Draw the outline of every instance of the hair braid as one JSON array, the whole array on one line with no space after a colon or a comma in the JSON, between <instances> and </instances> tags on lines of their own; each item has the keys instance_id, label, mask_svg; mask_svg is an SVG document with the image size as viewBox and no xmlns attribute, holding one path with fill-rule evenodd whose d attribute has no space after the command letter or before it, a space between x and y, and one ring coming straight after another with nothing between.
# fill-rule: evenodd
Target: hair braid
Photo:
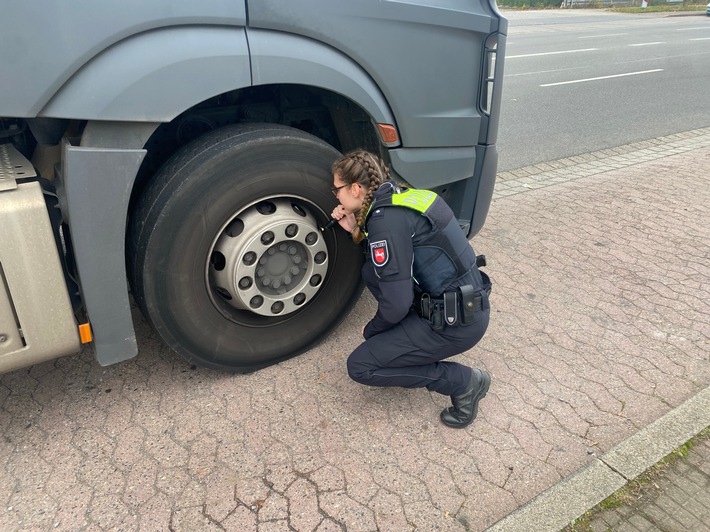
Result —
<instances>
[{"instance_id":1,"label":"hair braid","mask_svg":"<svg viewBox=\"0 0 710 532\"><path fill-rule=\"evenodd\" d=\"M363 230L364 229L366 216L369 211L374 194L373 189L369 189L363 201L363 205L356 219L357 224L352 233L352 238L355 243L360 243L365 237Z\"/></svg>"},{"instance_id":2,"label":"hair braid","mask_svg":"<svg viewBox=\"0 0 710 532\"><path fill-rule=\"evenodd\" d=\"M349 184L357 183L367 190L360 210L356 218L357 224L351 235L356 243L360 243L365 237L363 232L367 214L369 210L376 190L385 182L391 179L390 172L383 160L378 156L363 150L356 150L345 155L333 163L332 172L340 176L341 180Z\"/></svg>"}]
</instances>

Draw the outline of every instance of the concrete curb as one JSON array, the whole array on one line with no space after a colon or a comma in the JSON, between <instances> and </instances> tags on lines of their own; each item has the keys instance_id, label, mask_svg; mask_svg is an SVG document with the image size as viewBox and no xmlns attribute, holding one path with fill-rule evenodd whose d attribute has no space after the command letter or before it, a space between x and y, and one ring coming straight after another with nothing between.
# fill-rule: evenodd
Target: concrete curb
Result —
<instances>
[{"instance_id":1,"label":"concrete curb","mask_svg":"<svg viewBox=\"0 0 710 532\"><path fill-rule=\"evenodd\" d=\"M710 386L681 405L619 444L590 464L558 483L488 529L492 532L558 531L651 467L710 425Z\"/></svg>"},{"instance_id":2,"label":"concrete curb","mask_svg":"<svg viewBox=\"0 0 710 532\"><path fill-rule=\"evenodd\" d=\"M613 148L527 166L497 174L493 200L559 184L574 180L603 174L611 170L626 168L645 162L654 161L665 157L689 152L698 149L710 147L710 128L702 128L665 136Z\"/></svg>"}]
</instances>

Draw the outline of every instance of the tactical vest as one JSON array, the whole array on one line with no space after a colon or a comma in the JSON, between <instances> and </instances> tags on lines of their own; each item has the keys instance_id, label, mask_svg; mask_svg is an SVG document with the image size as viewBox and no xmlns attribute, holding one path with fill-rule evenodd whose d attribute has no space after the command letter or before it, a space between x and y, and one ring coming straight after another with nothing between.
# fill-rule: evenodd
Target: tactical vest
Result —
<instances>
[{"instance_id":1,"label":"tactical vest","mask_svg":"<svg viewBox=\"0 0 710 532\"><path fill-rule=\"evenodd\" d=\"M431 233L414 247L414 279L423 291L440 295L451 283L469 273L476 264L476 257L451 210L442 198L432 191L416 189L400 189L392 186L394 192L374 198L366 217L365 225L374 211L381 208L402 207L413 210L427 218L431 225ZM441 253L445 255L448 266L442 263Z\"/></svg>"}]
</instances>

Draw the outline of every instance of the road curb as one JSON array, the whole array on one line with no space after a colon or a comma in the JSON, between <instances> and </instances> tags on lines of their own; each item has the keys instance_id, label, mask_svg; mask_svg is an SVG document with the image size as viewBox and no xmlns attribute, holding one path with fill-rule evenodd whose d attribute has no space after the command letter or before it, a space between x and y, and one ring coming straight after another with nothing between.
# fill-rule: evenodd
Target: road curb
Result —
<instances>
[{"instance_id":1,"label":"road curb","mask_svg":"<svg viewBox=\"0 0 710 532\"><path fill-rule=\"evenodd\" d=\"M706 16L706 12L701 10L700 10L695 11L683 12L677 13L673 13L666 16L670 17L676 17L697 16Z\"/></svg>"},{"instance_id":2,"label":"road curb","mask_svg":"<svg viewBox=\"0 0 710 532\"><path fill-rule=\"evenodd\" d=\"M710 148L710 127L706 127L629 144L561 159L536 164L498 173L493 196L494 200L574 180L602 174L612 170L625 168L702 148Z\"/></svg>"},{"instance_id":3,"label":"road curb","mask_svg":"<svg viewBox=\"0 0 710 532\"><path fill-rule=\"evenodd\" d=\"M487 530L494 532L558 531L605 499L701 432L710 425L710 387L702 390L690 399L619 444L590 464L556 484L517 510L496 523Z\"/></svg>"}]
</instances>

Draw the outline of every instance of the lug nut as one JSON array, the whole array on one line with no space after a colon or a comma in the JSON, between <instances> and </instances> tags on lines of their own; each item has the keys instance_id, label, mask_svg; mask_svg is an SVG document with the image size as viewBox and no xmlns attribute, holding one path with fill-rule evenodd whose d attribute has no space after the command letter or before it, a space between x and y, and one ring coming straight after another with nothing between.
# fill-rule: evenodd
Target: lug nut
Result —
<instances>
[{"instance_id":1,"label":"lug nut","mask_svg":"<svg viewBox=\"0 0 710 532\"><path fill-rule=\"evenodd\" d=\"M243 260L244 264L248 266L249 266L253 265L256 261L257 255L253 252L249 252L244 255Z\"/></svg>"},{"instance_id":2,"label":"lug nut","mask_svg":"<svg viewBox=\"0 0 710 532\"><path fill-rule=\"evenodd\" d=\"M274 239L274 233L270 231L266 231L261 237L261 240L262 244L267 245L272 243Z\"/></svg>"}]
</instances>

